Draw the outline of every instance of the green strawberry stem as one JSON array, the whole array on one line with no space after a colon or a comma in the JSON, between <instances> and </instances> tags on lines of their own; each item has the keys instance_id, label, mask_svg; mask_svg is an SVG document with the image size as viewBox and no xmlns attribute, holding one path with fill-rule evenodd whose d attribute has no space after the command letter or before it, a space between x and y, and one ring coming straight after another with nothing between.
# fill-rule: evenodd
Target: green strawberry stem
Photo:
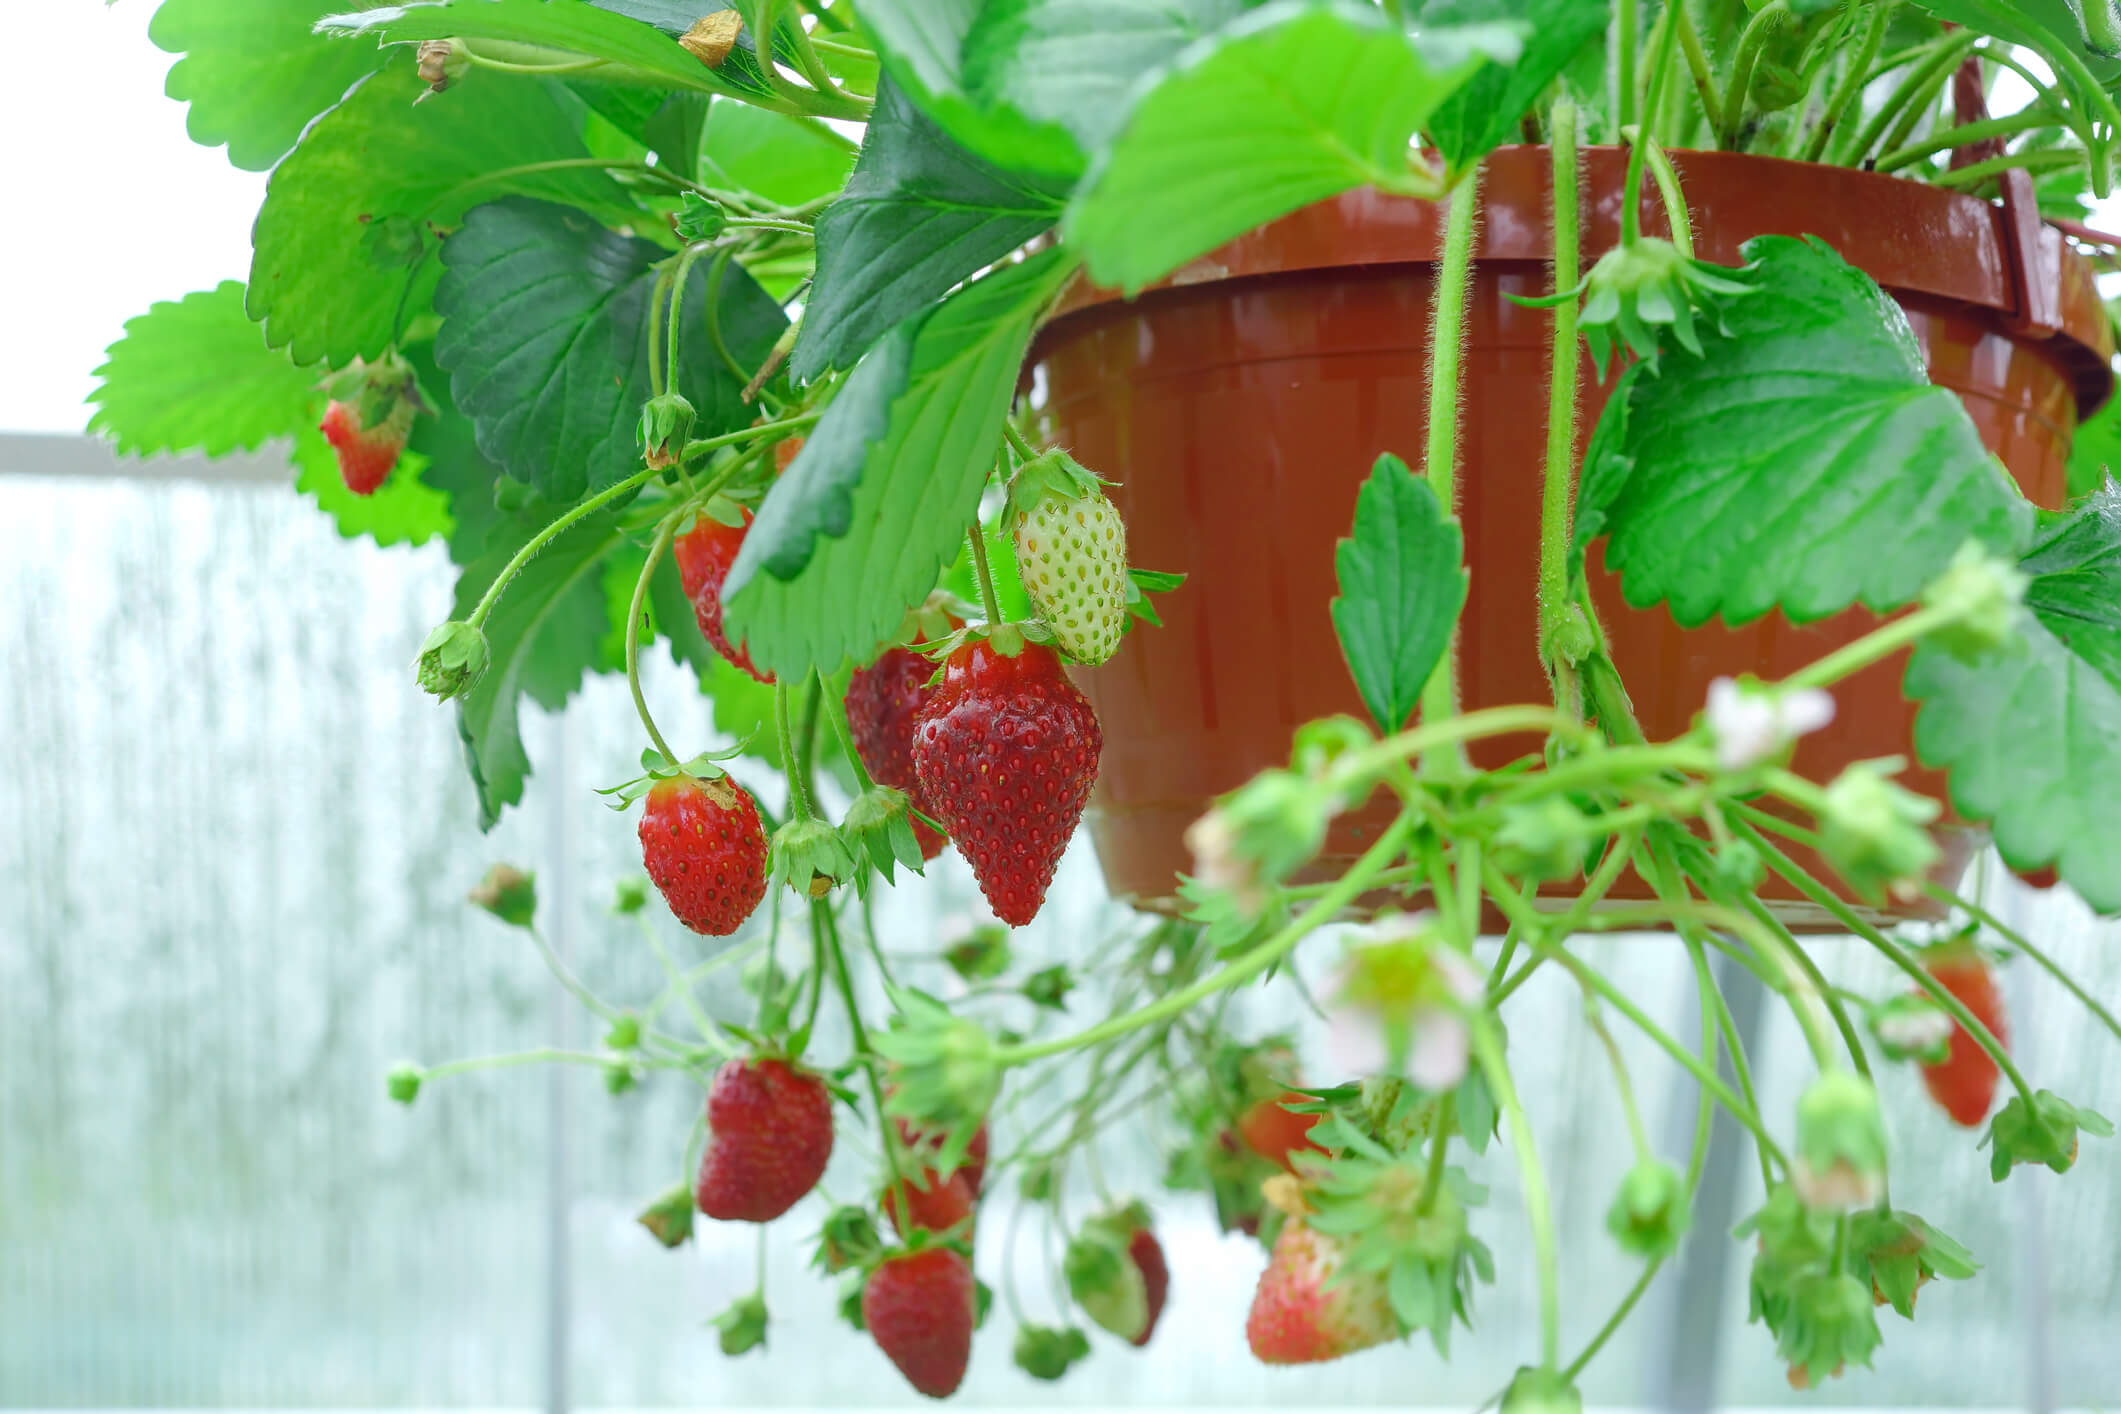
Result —
<instances>
[{"instance_id":1,"label":"green strawberry stem","mask_svg":"<svg viewBox=\"0 0 2121 1414\"><path fill-rule=\"evenodd\" d=\"M673 282L674 268L666 263L659 269L651 291L650 305L647 312L648 366L652 396L661 397L669 387L665 381L662 345L664 328L667 316L667 299Z\"/></svg>"},{"instance_id":2,"label":"green strawberry stem","mask_svg":"<svg viewBox=\"0 0 2121 1414\"><path fill-rule=\"evenodd\" d=\"M1246 981L1273 966L1309 934L1332 919L1371 885L1375 878L1403 849L1418 822L1412 811L1403 811L1330 890L1290 923L1210 976L1168 994L1145 1006L1065 1036L996 1049L993 1059L1004 1069L1048 1056L1077 1050L1181 1014L1201 1000Z\"/></svg>"},{"instance_id":3,"label":"green strawberry stem","mask_svg":"<svg viewBox=\"0 0 2121 1414\"><path fill-rule=\"evenodd\" d=\"M733 1054L733 1050L721 1035L720 1030L702 1007L690 983L644 913L636 913L636 918L643 936L666 977L666 992L675 996L693 1023L703 1043L721 1050L725 1056Z\"/></svg>"},{"instance_id":4,"label":"green strawberry stem","mask_svg":"<svg viewBox=\"0 0 2121 1414\"><path fill-rule=\"evenodd\" d=\"M1623 1111L1636 1162L1646 1162L1655 1157L1640 1115L1634 1088L1623 1057L1609 1029L1595 1008L1586 1006L1585 1021L1606 1053Z\"/></svg>"},{"instance_id":5,"label":"green strawberry stem","mask_svg":"<svg viewBox=\"0 0 2121 1414\"><path fill-rule=\"evenodd\" d=\"M691 267L698 257L710 248L705 244L696 242L687 245L677 259L669 297L666 344L665 388L677 390L682 324L682 309Z\"/></svg>"},{"instance_id":6,"label":"green strawberry stem","mask_svg":"<svg viewBox=\"0 0 2121 1414\"><path fill-rule=\"evenodd\" d=\"M1868 26L1861 44L1843 72L1841 83L1829 101L1804 149L1801 160L1816 163L1822 159L1844 114L1861 93L1866 83L1872 63L1882 45L1898 5L1898 0L1874 0ZM1888 170L1881 164L1878 170Z\"/></svg>"},{"instance_id":7,"label":"green strawberry stem","mask_svg":"<svg viewBox=\"0 0 2121 1414\"><path fill-rule=\"evenodd\" d=\"M1849 931L1864 939L1913 979L1919 987L1956 1020L1990 1056L2015 1087L2031 1112L2037 1112L2032 1089L2010 1056L1988 1027L1898 944L1873 927L1750 824L1741 820L1736 826L1738 833L1755 847L1769 867L1830 914Z\"/></svg>"},{"instance_id":8,"label":"green strawberry stem","mask_svg":"<svg viewBox=\"0 0 2121 1414\"><path fill-rule=\"evenodd\" d=\"M1434 1119L1434 1131L1422 1189L1415 1211L1416 1217L1425 1217L1434 1211L1438 1199L1446 1184L1446 1162L1455 1120L1455 1105L1452 1095L1446 1094L1437 1103Z\"/></svg>"},{"instance_id":9,"label":"green strawberry stem","mask_svg":"<svg viewBox=\"0 0 2121 1414\"><path fill-rule=\"evenodd\" d=\"M1728 906L1735 903L1742 907L1766 929L1776 935L1783 951L1801 967L1811 992L1819 998L1840 1035L1854 1069L1866 1079L1873 1079L1859 1032L1848 1015L1839 990L1829 983L1816 962L1783 923L1750 890L1742 895L1726 889L1713 889L1710 894L1713 900Z\"/></svg>"},{"instance_id":10,"label":"green strawberry stem","mask_svg":"<svg viewBox=\"0 0 2121 1414\"><path fill-rule=\"evenodd\" d=\"M855 783L858 795L868 792L875 784L861 759L853 741L843 702L835 701L825 711ZM909 801L909 813L919 814L913 811ZM822 688L822 675L817 679Z\"/></svg>"},{"instance_id":11,"label":"green strawberry stem","mask_svg":"<svg viewBox=\"0 0 2121 1414\"><path fill-rule=\"evenodd\" d=\"M808 821L816 818L799 764L788 704L789 688L785 682L779 682L774 688L775 720L778 745L789 790L789 810L792 820Z\"/></svg>"},{"instance_id":12,"label":"green strawberry stem","mask_svg":"<svg viewBox=\"0 0 2121 1414\"><path fill-rule=\"evenodd\" d=\"M1615 9L1615 80L1612 101L1616 127L1623 130L1637 123L1637 67L1640 42L1640 0L1618 0Z\"/></svg>"},{"instance_id":13,"label":"green strawberry stem","mask_svg":"<svg viewBox=\"0 0 2121 1414\"><path fill-rule=\"evenodd\" d=\"M1932 897L1957 907L1979 922L2002 936L2015 948L2024 953L2066 989L2112 1032L2121 1039L2121 1022L2073 977L2046 953L2032 944L2024 935L2008 926L1978 903L1968 900L1951 890L1932 884L1926 887Z\"/></svg>"},{"instance_id":14,"label":"green strawberry stem","mask_svg":"<svg viewBox=\"0 0 2121 1414\"><path fill-rule=\"evenodd\" d=\"M1650 130L1658 113L1676 39L1676 28L1667 22L1659 31L1660 38L1650 71L1642 121L1634 123L1625 115L1619 121L1623 133L1632 125L1636 130L1630 138L1630 150L1621 211L1623 245L1632 245L1639 236L1639 197L1648 145L1654 135ZM1675 222L1680 218L1672 212L1667 217Z\"/></svg>"},{"instance_id":15,"label":"green strawberry stem","mask_svg":"<svg viewBox=\"0 0 2121 1414\"><path fill-rule=\"evenodd\" d=\"M520 1051L461 1058L422 1068L419 1073L422 1085L432 1081L458 1075L529 1065L558 1063L602 1067L612 1059L604 1054L551 1047L539 1047ZM677 1068L680 1061L644 1059L642 1063L650 1068Z\"/></svg>"},{"instance_id":16,"label":"green strawberry stem","mask_svg":"<svg viewBox=\"0 0 2121 1414\"><path fill-rule=\"evenodd\" d=\"M1005 417L1002 424L1005 438L1010 448L1021 461L1028 462L1036 458L1037 452L1028 443L1010 419Z\"/></svg>"},{"instance_id":17,"label":"green strawberry stem","mask_svg":"<svg viewBox=\"0 0 2121 1414\"><path fill-rule=\"evenodd\" d=\"M640 1022L644 1029L650 1026L666 1007L677 1000L679 985L688 990L708 975L729 966L746 961L758 953L765 941L761 938L753 938L728 948L705 961L683 970L665 984L641 1011ZM644 930L650 927L644 914L636 914Z\"/></svg>"},{"instance_id":18,"label":"green strawberry stem","mask_svg":"<svg viewBox=\"0 0 2121 1414\"><path fill-rule=\"evenodd\" d=\"M1692 78L1701 110L1712 119L1722 109L1714 78L1713 66L1704 48L1687 8L1681 5L1672 7L1668 13L1677 26L1680 46Z\"/></svg>"},{"instance_id":19,"label":"green strawberry stem","mask_svg":"<svg viewBox=\"0 0 2121 1414\"><path fill-rule=\"evenodd\" d=\"M2059 73L2066 73L2080 102L2089 101L2095 110L2094 118L2105 120L2109 130L2108 136L2101 141L2094 130L2086 135L2096 140L2087 142L2092 194L2103 200L2110 192L2110 150L2114 132L2121 131L2121 108L2066 42L2040 47L2036 51Z\"/></svg>"},{"instance_id":20,"label":"green strawberry stem","mask_svg":"<svg viewBox=\"0 0 2121 1414\"><path fill-rule=\"evenodd\" d=\"M897 1129L885 1112L884 1096L875 1055L872 1050L839 939L835 919L828 900L812 900L813 923L821 930L823 960L829 960L837 992L847 1013L854 1052L861 1062L875 1113L890 1178L890 1187L900 1214L909 1216L912 1212L907 1194L904 1157Z\"/></svg>"},{"instance_id":21,"label":"green strawberry stem","mask_svg":"<svg viewBox=\"0 0 2121 1414\"><path fill-rule=\"evenodd\" d=\"M1472 1045L1490 1090L1509 1127L1513 1149L1520 1169L1527 1223L1532 1237L1538 1267L1542 1365L1553 1369L1559 1362L1559 1291L1558 1258L1549 1193L1529 1122L1517 1095L1493 1018L1484 1012L1472 1021Z\"/></svg>"},{"instance_id":22,"label":"green strawberry stem","mask_svg":"<svg viewBox=\"0 0 2121 1414\"><path fill-rule=\"evenodd\" d=\"M1698 932L1681 932L1697 977L1697 995L1702 1017L1701 1058L1713 1069L1720 1039L1722 1051L1728 1055L1740 1092L1747 1106L1757 1113L1759 1106L1751 1069L1727 1003L1718 985ZM1709 1141L1708 1110L1713 1097L1704 1089L1686 1181L1690 1196L1698 1185ZM1765 1191L1772 1186L1773 1174L1766 1152L1755 1145Z\"/></svg>"},{"instance_id":23,"label":"green strawberry stem","mask_svg":"<svg viewBox=\"0 0 2121 1414\"><path fill-rule=\"evenodd\" d=\"M2016 114L1956 126L1904 146L1877 159L1875 170L1882 172L1896 171L1953 148L1990 138L2008 136L2039 128L2052 127L2059 121L2057 115L2036 105Z\"/></svg>"},{"instance_id":24,"label":"green strawberry stem","mask_svg":"<svg viewBox=\"0 0 2121 1414\"><path fill-rule=\"evenodd\" d=\"M1770 35L1790 18L1790 11L1786 0L1772 0L1769 4L1754 12L1739 39L1731 69L1724 110L1717 127L1718 146L1735 151L1750 85L1752 72L1761 49Z\"/></svg>"},{"instance_id":25,"label":"green strawberry stem","mask_svg":"<svg viewBox=\"0 0 2121 1414\"><path fill-rule=\"evenodd\" d=\"M1664 1258L1655 1258L1646 1263L1635 1282L1629 1289L1606 1322L1562 1372L1562 1379L1571 1384L1610 1340L1631 1313L1662 1268Z\"/></svg>"},{"instance_id":26,"label":"green strawberry stem","mask_svg":"<svg viewBox=\"0 0 2121 1414\"><path fill-rule=\"evenodd\" d=\"M666 764L675 769L680 760L660 731L647 704L638 671L640 630L645 614L647 592L655 570L674 537L680 516L672 514L665 516L651 545L633 590L624 640L625 670L631 696L641 725Z\"/></svg>"},{"instance_id":27,"label":"green strawberry stem","mask_svg":"<svg viewBox=\"0 0 2121 1414\"><path fill-rule=\"evenodd\" d=\"M999 625L1004 621L1000 610L980 524L976 518L967 533L978 586L984 610L990 624Z\"/></svg>"},{"instance_id":28,"label":"green strawberry stem","mask_svg":"<svg viewBox=\"0 0 2121 1414\"><path fill-rule=\"evenodd\" d=\"M1973 49L1981 36L1974 30L1958 30L1896 55L1897 61L1913 65L1851 141L1843 144L1835 159L1843 165L1857 166L1904 113L1926 111L1929 105L1917 102L1933 82L1941 83Z\"/></svg>"},{"instance_id":29,"label":"green strawberry stem","mask_svg":"<svg viewBox=\"0 0 2121 1414\"><path fill-rule=\"evenodd\" d=\"M1445 239L1434 288L1435 304L1430 353L1427 443L1424 469L1428 481L1446 515L1456 515L1456 457L1466 309L1468 303L1481 167L1477 162L1452 187L1447 205ZM1458 715L1457 656L1458 628L1454 625L1446 650L1423 689L1420 700L1421 721L1435 725ZM1461 745L1425 763L1436 773L1464 776L1470 770Z\"/></svg>"},{"instance_id":30,"label":"green strawberry stem","mask_svg":"<svg viewBox=\"0 0 2121 1414\"><path fill-rule=\"evenodd\" d=\"M1666 152L1652 139L1645 137L1642 142L1650 175L1658 187L1660 198L1666 210L1673 245L1684 258L1692 259L1695 255L1689 212L1678 177L1677 171Z\"/></svg>"},{"instance_id":31,"label":"green strawberry stem","mask_svg":"<svg viewBox=\"0 0 2121 1414\"><path fill-rule=\"evenodd\" d=\"M466 622L474 627L481 627L507 585L536 552L580 520L636 489L657 473L646 467L576 505L542 529L521 547L487 589Z\"/></svg>"},{"instance_id":32,"label":"green strawberry stem","mask_svg":"<svg viewBox=\"0 0 2121 1414\"><path fill-rule=\"evenodd\" d=\"M791 1035L788 1044L789 1056L799 1061L806 1052L820 1011L825 977L829 967L827 955L828 944L819 924L817 913L813 910L811 921L813 952L810 999L803 1022Z\"/></svg>"},{"instance_id":33,"label":"green strawberry stem","mask_svg":"<svg viewBox=\"0 0 2121 1414\"><path fill-rule=\"evenodd\" d=\"M1575 481L1574 452L1581 353L1578 346L1578 301L1571 295L1553 308L1553 341L1550 359L1550 387L1541 517L1538 648L1555 684L1557 704L1579 716L1580 693L1573 660L1556 650L1557 637L1570 609L1567 568ZM1552 226L1554 257L1552 287L1557 295L1574 289L1580 281L1580 218L1578 197L1577 110L1565 94L1554 102L1549 121L1554 196Z\"/></svg>"}]
</instances>

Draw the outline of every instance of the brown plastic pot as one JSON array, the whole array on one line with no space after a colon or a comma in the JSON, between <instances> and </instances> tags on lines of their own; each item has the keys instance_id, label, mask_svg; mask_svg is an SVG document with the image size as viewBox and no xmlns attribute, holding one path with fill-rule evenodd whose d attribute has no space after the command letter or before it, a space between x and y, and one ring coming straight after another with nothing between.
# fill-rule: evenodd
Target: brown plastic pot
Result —
<instances>
[{"instance_id":1,"label":"brown plastic pot","mask_svg":"<svg viewBox=\"0 0 2121 1414\"><path fill-rule=\"evenodd\" d=\"M1330 624L1334 543L1348 531L1358 486L1381 451L1418 463L1426 425L1426 339L1443 223L1439 205L1360 190L1314 206L1239 238L1131 301L1079 284L1038 338L1031 361L1049 436L1115 483L1134 563L1189 576L1160 606L1164 629L1131 635L1112 663L1078 674L1102 721L1106 744L1089 823L1113 893L1148 908L1168 907L1189 857L1181 835L1214 797L1286 758L1294 727L1330 713L1362 714ZM2110 392L2110 336L2089 265L2030 214L1906 180L1745 155L1675 152L1702 258L1735 265L1743 239L1762 234L1816 235L1875 278L1904 308L1935 382L1953 389L2029 499L2059 506L2074 425ZM1549 699L1535 644L1535 570L1551 317L1503 298L1546 293L1551 183L1547 149L1500 149L1486 163L1463 375L1460 488L1471 588L1462 623L1460 677L1468 709ZM1593 586L1616 661L1651 740L1685 731L1717 675L1783 676L1874 625L1862 610L1798 626L1776 614L1744 626L1680 629L1662 607L1631 609L1592 552ZM1915 754L1898 658L1841 683L1835 724L1800 743L1796 769L1822 780L1858 759ZM1625 154L1590 149L1583 184L1585 264L1617 242ZM1336 821L1322 868L1348 861L1384 822L1377 808ZM1949 823L1939 831L1954 879L1982 837ZM1826 915L1779 888L1769 897L1792 927L1820 928ZM1476 758L1494 766L1537 746L1525 737L1488 742ZM1579 451L1606 398L1586 367ZM1905 783L1942 799L1941 773L1915 766ZM1668 234L1661 206L1644 190L1643 230ZM1643 898L1643 881L1625 877L1612 897Z\"/></svg>"}]
</instances>

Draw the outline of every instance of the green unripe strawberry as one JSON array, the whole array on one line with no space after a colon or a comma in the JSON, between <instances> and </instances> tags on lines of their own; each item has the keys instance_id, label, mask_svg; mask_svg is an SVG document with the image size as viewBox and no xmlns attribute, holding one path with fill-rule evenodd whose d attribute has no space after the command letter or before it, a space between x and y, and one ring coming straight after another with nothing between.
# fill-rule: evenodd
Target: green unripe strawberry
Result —
<instances>
[{"instance_id":1,"label":"green unripe strawberry","mask_svg":"<svg viewBox=\"0 0 2121 1414\"><path fill-rule=\"evenodd\" d=\"M1010 523L1022 582L1035 608L1051 628L1056 644L1071 658L1092 666L1106 661L1117 651L1127 620L1128 574L1124 524L1094 475L1057 448L1026 463L1011 480L1009 494Z\"/></svg>"}]
</instances>

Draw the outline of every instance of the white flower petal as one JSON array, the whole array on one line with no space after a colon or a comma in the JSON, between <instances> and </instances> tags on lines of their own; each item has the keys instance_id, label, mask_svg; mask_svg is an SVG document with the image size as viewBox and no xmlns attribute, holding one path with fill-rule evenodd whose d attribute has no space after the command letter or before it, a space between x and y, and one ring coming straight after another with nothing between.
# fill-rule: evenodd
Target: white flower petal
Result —
<instances>
[{"instance_id":1,"label":"white flower petal","mask_svg":"<svg viewBox=\"0 0 2121 1414\"><path fill-rule=\"evenodd\" d=\"M1413 1043L1408 1063L1408 1078L1421 1089L1432 1092L1452 1091L1463 1079L1467 1070L1471 1031L1465 1018L1454 1011L1438 1007L1423 1007L1414 1014Z\"/></svg>"}]
</instances>

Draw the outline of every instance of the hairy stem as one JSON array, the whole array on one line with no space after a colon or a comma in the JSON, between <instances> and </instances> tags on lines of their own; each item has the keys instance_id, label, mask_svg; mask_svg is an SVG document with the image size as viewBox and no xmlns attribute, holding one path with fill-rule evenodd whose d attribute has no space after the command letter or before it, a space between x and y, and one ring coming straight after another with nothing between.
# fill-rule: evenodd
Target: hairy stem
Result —
<instances>
[{"instance_id":1,"label":"hairy stem","mask_svg":"<svg viewBox=\"0 0 2121 1414\"><path fill-rule=\"evenodd\" d=\"M1456 456L1466 312L1468 303L1481 167L1476 163L1451 190L1447 209L1445 239L1434 292L1435 306L1431 334L1427 439L1424 471L1446 515L1456 513ZM1437 724L1458 714L1456 627L1444 655L1421 694L1421 720L1426 724ZM1438 771L1462 771L1465 763L1462 750L1429 763Z\"/></svg>"},{"instance_id":2,"label":"hairy stem","mask_svg":"<svg viewBox=\"0 0 2121 1414\"><path fill-rule=\"evenodd\" d=\"M1567 559L1572 532L1575 462L1574 452L1581 357L1577 333L1578 301L1570 296L1554 306L1540 539L1538 648L1556 688L1557 704L1580 716L1580 705L1563 702L1564 697L1581 698L1574 684L1574 662L1560 653L1556 638L1572 607L1567 584ZM1553 103L1549 124L1554 194L1552 228L1554 254L1552 289L1556 295L1575 289L1580 279L1580 217L1578 197L1577 110L1565 95Z\"/></svg>"}]
</instances>

